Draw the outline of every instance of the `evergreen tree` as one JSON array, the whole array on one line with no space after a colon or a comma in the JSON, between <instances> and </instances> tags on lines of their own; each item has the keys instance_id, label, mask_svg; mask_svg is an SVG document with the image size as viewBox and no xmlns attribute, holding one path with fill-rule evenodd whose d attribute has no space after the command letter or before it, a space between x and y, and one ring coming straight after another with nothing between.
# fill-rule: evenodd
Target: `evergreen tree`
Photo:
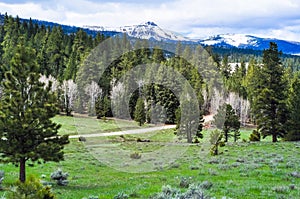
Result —
<instances>
[{"instance_id":1,"label":"evergreen tree","mask_svg":"<svg viewBox=\"0 0 300 199\"><path fill-rule=\"evenodd\" d=\"M48 67L49 67L48 63L49 61L48 56L46 50L47 52L48 43L47 45L49 34L50 33L46 30L42 30L42 31L37 33L35 37L35 41L37 52L37 61L40 67L40 72L45 75L49 76L51 73Z\"/></svg>"},{"instance_id":2,"label":"evergreen tree","mask_svg":"<svg viewBox=\"0 0 300 199\"><path fill-rule=\"evenodd\" d=\"M232 136L230 132L234 132L234 141L235 141L239 138L240 134L239 135L240 124L239 119L234 110L230 104L225 104L219 108L218 112L214 117L214 123L217 127L218 128L222 129L222 131L224 135L225 142L228 142L228 138Z\"/></svg>"},{"instance_id":3,"label":"evergreen tree","mask_svg":"<svg viewBox=\"0 0 300 199\"><path fill-rule=\"evenodd\" d=\"M111 106L110 108L111 103L109 98L107 97L109 96L105 96L103 97L99 97L96 102L96 114L98 119L102 118L106 118L106 117L111 115Z\"/></svg>"},{"instance_id":4,"label":"evergreen tree","mask_svg":"<svg viewBox=\"0 0 300 199\"><path fill-rule=\"evenodd\" d=\"M4 30L5 36L4 34L3 42L1 43L3 50L2 61L4 65L8 66L12 58L15 53L15 48L19 40L20 34L19 22L11 16L6 16L4 22Z\"/></svg>"},{"instance_id":5,"label":"evergreen tree","mask_svg":"<svg viewBox=\"0 0 300 199\"><path fill-rule=\"evenodd\" d=\"M139 126L141 126L145 123L146 119L146 115L144 101L142 98L139 98L137 101L134 113L134 119L137 123L138 121Z\"/></svg>"},{"instance_id":6,"label":"evergreen tree","mask_svg":"<svg viewBox=\"0 0 300 199\"><path fill-rule=\"evenodd\" d=\"M160 64L165 61L165 59L163 50L158 47L157 47L153 49L153 53L152 58L153 62Z\"/></svg>"},{"instance_id":7,"label":"evergreen tree","mask_svg":"<svg viewBox=\"0 0 300 199\"><path fill-rule=\"evenodd\" d=\"M239 130L234 130L233 133L234 142L236 142L239 138L240 140L240 137L241 135Z\"/></svg>"},{"instance_id":8,"label":"evergreen tree","mask_svg":"<svg viewBox=\"0 0 300 199\"><path fill-rule=\"evenodd\" d=\"M211 146L210 151L212 156L213 155L218 155L219 153L219 147L221 147L224 143L222 141L223 133L218 130L217 129L213 131L210 134L210 139L209 139Z\"/></svg>"},{"instance_id":9,"label":"evergreen tree","mask_svg":"<svg viewBox=\"0 0 300 199\"><path fill-rule=\"evenodd\" d=\"M250 102L251 110L251 116L252 122L256 124L255 113L254 115L255 105L254 100L260 93L259 94L261 87L262 89L263 82L262 84L263 78L261 70L262 66L257 63L256 60L252 59L251 59L249 63L247 73L243 84L246 89L246 94Z\"/></svg>"},{"instance_id":10,"label":"evergreen tree","mask_svg":"<svg viewBox=\"0 0 300 199\"><path fill-rule=\"evenodd\" d=\"M287 123L287 127L288 131L287 135L285 136L285 140L290 141L299 141L300 139L300 91L300 72L295 73L295 74L290 87L289 94L288 104L289 112L289 119Z\"/></svg>"},{"instance_id":11,"label":"evergreen tree","mask_svg":"<svg viewBox=\"0 0 300 199\"><path fill-rule=\"evenodd\" d=\"M256 142L260 141L261 137L260 133L256 130L253 130L251 134L250 133L249 141Z\"/></svg>"},{"instance_id":12,"label":"evergreen tree","mask_svg":"<svg viewBox=\"0 0 300 199\"><path fill-rule=\"evenodd\" d=\"M189 95L185 96L181 96L181 101L180 108L176 110L177 131L177 135L186 138L188 143L192 143L193 142L193 138L195 138L195 142L198 138L202 139L203 137L202 130L204 121L202 112L197 111L197 106L199 106L196 102L196 100L190 99ZM189 114L184 117L180 117L182 113ZM195 123L198 122L198 125Z\"/></svg>"},{"instance_id":13,"label":"evergreen tree","mask_svg":"<svg viewBox=\"0 0 300 199\"><path fill-rule=\"evenodd\" d=\"M282 54L278 50L277 44L271 42L269 49L263 50L263 65L261 68L261 76L262 78L255 92L257 94L254 98L254 105L253 109L258 126L259 130L264 138L268 136L272 136L272 141L277 142L279 137L284 137L286 131L285 126L287 119L287 111L286 102L287 94L286 96L287 84L284 78L284 69L281 63L280 57L278 57Z\"/></svg>"},{"instance_id":14,"label":"evergreen tree","mask_svg":"<svg viewBox=\"0 0 300 199\"><path fill-rule=\"evenodd\" d=\"M53 76L57 79L61 81L63 78L63 72L65 68L65 64L64 60L65 58L63 46L63 31L61 26L56 26L58 27L53 27L50 33L46 43L46 47L45 51L47 58L48 61L46 70L46 74L47 76L51 74Z\"/></svg>"},{"instance_id":15,"label":"evergreen tree","mask_svg":"<svg viewBox=\"0 0 300 199\"><path fill-rule=\"evenodd\" d=\"M50 120L57 112L56 96L51 91L51 84L47 87L39 81L40 77L38 65L37 66L34 50L28 47L25 47L23 42L17 45L16 50L9 67L4 67L5 75L5 81L2 82L4 96L3 97L0 104L0 154L3 161L14 163L20 167L20 174L19 178L21 182L25 182L26 178L26 160L37 161L43 160L46 161L59 161L63 159L63 145L68 144L68 136L57 136L59 125Z\"/></svg>"},{"instance_id":16,"label":"evergreen tree","mask_svg":"<svg viewBox=\"0 0 300 199\"><path fill-rule=\"evenodd\" d=\"M81 28L76 34L74 40L74 44L73 42L71 54L68 61L66 71L65 69L64 79L68 80L71 79L74 81L76 80L76 76L79 66L84 58L86 57L86 53L88 50L87 46L88 37L86 33Z\"/></svg>"},{"instance_id":17,"label":"evergreen tree","mask_svg":"<svg viewBox=\"0 0 300 199\"><path fill-rule=\"evenodd\" d=\"M176 120L176 111L180 104L179 105L179 100L174 93L175 92L179 93L181 88L179 88L180 83L181 83L179 79L176 79L174 75L175 75L174 72L171 67L165 67L164 65L160 65L156 73L155 77L157 82L163 82L163 86L162 84L158 85L155 86L156 102L158 104L164 107L164 108L166 115L166 122L164 123L170 124L174 124Z\"/></svg>"},{"instance_id":18,"label":"evergreen tree","mask_svg":"<svg viewBox=\"0 0 300 199\"><path fill-rule=\"evenodd\" d=\"M224 56L224 57L222 61L222 64L220 69L223 76L224 76L225 80L229 78L231 74L231 70L228 59L228 55Z\"/></svg>"}]
</instances>

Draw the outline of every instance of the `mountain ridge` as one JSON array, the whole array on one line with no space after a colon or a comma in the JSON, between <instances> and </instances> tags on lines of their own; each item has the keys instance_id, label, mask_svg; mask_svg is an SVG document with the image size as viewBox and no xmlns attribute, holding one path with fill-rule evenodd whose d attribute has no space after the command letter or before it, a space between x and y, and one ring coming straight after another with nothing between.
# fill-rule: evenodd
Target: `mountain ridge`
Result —
<instances>
[{"instance_id":1,"label":"mountain ridge","mask_svg":"<svg viewBox=\"0 0 300 199\"><path fill-rule=\"evenodd\" d=\"M177 41L188 42L192 42L192 40L179 34L172 31L165 30L159 27L156 23L149 21L148 22L142 23L138 25L127 26L115 27L91 26L83 26L83 28L85 28L97 31L112 31L129 34L128 35L128 36L136 38L143 39L161 41Z\"/></svg>"},{"instance_id":2,"label":"mountain ridge","mask_svg":"<svg viewBox=\"0 0 300 199\"><path fill-rule=\"evenodd\" d=\"M211 45L221 47L235 47L245 49L262 50L268 48L270 42L275 42L283 53L290 54L299 54L300 52L300 42L294 41L285 40L273 38L263 38L246 34L218 34L220 35L213 36L203 40L201 40L198 42L204 45Z\"/></svg>"},{"instance_id":3,"label":"mountain ridge","mask_svg":"<svg viewBox=\"0 0 300 199\"><path fill-rule=\"evenodd\" d=\"M285 40L273 38L264 38L251 35L247 34L233 34L235 33L221 34L213 35L205 39L191 39L187 37L181 35L172 31L165 30L159 27L156 23L148 21L148 22L137 25L127 26L123 26L115 28L99 26L83 26L85 28L96 31L113 31L122 33L126 33L128 36L141 39L145 39L152 40L170 42L179 42L194 44L200 44L204 46L210 46L230 48L235 47L243 49L263 50L269 47L269 42L274 42L278 44L279 48L283 53L288 54L296 55L300 54L300 42L294 41Z\"/></svg>"},{"instance_id":4,"label":"mountain ridge","mask_svg":"<svg viewBox=\"0 0 300 199\"><path fill-rule=\"evenodd\" d=\"M114 36L121 33L125 33L129 36L135 38L151 40L156 41L171 42L175 43L180 42L187 44L200 44L204 46L209 46L225 48L235 48L256 50L260 51L268 48L270 42L275 42L283 53L293 55L300 55L300 42L294 41L285 40L273 38L263 38L247 34L221 34L213 35L205 39L191 39L187 37L183 36L178 33L172 31L166 30L160 27L154 22L149 21L138 25L127 26L123 26L115 28L106 27L100 26L85 26L81 27L61 24L52 22L35 19L32 19L33 23L52 27L55 26L61 26L65 33L71 34L77 32L81 28L89 34L94 36L99 32L107 37ZM4 19L4 15L0 13L0 24L3 24ZM28 21L31 19L25 19L19 18L22 22L22 20Z\"/></svg>"}]
</instances>

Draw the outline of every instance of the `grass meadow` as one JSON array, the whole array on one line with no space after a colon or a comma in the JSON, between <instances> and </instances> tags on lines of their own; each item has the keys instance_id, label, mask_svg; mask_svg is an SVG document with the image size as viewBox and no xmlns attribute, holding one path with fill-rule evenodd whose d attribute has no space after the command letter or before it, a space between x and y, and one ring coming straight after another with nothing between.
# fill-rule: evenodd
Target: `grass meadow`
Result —
<instances>
[{"instance_id":1,"label":"grass meadow","mask_svg":"<svg viewBox=\"0 0 300 199\"><path fill-rule=\"evenodd\" d=\"M273 143L268 139L255 143L245 142L241 139L248 139L252 129L241 129L241 138L236 144L232 140L220 149L221 154L217 156L210 156L208 141L210 130L204 130L204 139L198 144L188 145L174 135L174 130L170 129L156 132L134 135L89 138L84 142L80 142L76 139L71 139L65 150L65 161L58 163L49 162L45 164L32 164L28 161L27 175L33 175L53 184L52 189L58 199L79 199L97 196L102 199L111 198L122 192L126 194L131 198L148 198L161 191L162 186L169 185L184 191L189 184L210 184L204 187L204 193L213 198L241 198L245 199L260 198L300 198L300 142L283 142ZM132 122L121 121L119 127L112 120L104 122L91 118L58 116L54 120L62 124L60 134L83 134L105 132L136 128L136 124ZM0 164L0 170L5 170L4 190L0 191L0 198L5 195L7 190L18 180L18 168L11 164ZM59 186L50 180L50 174L59 168L69 173L69 186ZM161 151L177 156L171 158L172 162L168 162L163 154L157 152ZM134 153L140 156L136 158L130 157ZM151 142L136 142L139 140L148 140ZM173 145L164 150L164 146L171 144Z\"/></svg>"}]
</instances>

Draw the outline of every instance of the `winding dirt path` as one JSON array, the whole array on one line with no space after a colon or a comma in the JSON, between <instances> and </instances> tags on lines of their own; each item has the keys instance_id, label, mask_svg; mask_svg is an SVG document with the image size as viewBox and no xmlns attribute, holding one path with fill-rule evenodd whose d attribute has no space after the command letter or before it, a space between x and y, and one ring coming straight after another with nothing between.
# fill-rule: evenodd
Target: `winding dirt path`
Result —
<instances>
[{"instance_id":1,"label":"winding dirt path","mask_svg":"<svg viewBox=\"0 0 300 199\"><path fill-rule=\"evenodd\" d=\"M112 132L104 133L86 134L79 135L81 134L75 135L70 135L69 138L78 138L82 136L83 137L99 137L116 136L120 135L137 134L141 134L156 131L167 129L172 129L176 127L176 125L163 125L161 126L151 127L139 129L135 129L122 131ZM213 116L211 115L206 115L208 116L204 116L205 122L208 122L213 120Z\"/></svg>"},{"instance_id":2,"label":"winding dirt path","mask_svg":"<svg viewBox=\"0 0 300 199\"><path fill-rule=\"evenodd\" d=\"M87 137L99 137L116 136L120 135L137 134L141 134L156 131L167 129L171 129L176 127L176 125L162 125L164 126L148 127L149 128L136 129L121 131L114 132L102 133L91 134L73 135L69 136L69 138L79 138L80 136Z\"/></svg>"}]
</instances>

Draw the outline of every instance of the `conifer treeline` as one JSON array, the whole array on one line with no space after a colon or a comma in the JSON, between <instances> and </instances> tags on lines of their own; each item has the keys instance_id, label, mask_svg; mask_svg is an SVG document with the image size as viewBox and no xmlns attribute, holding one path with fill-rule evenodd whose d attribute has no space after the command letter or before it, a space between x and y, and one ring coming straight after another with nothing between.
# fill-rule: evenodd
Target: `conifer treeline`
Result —
<instances>
[{"instance_id":1,"label":"conifer treeline","mask_svg":"<svg viewBox=\"0 0 300 199\"><path fill-rule=\"evenodd\" d=\"M15 18L11 16L5 15L3 25L0 26L0 40L1 44L0 50L1 60L1 64L8 65L15 51L16 46L21 40L25 41L26 45L34 49L38 58L37 59L42 74L49 76L50 75L60 81L71 78L71 79L75 80L77 70L76 68L85 57L87 53L105 39L100 33L94 38L79 28L76 33L70 34L65 34L60 26L55 26L51 28L43 25L39 26L37 23L33 23L31 19L28 22L24 20L21 21L18 17Z\"/></svg>"},{"instance_id":2,"label":"conifer treeline","mask_svg":"<svg viewBox=\"0 0 300 199\"><path fill-rule=\"evenodd\" d=\"M183 101L190 96L179 96L175 93L186 93L187 86L181 85L174 70L181 74L193 89L195 96L198 101L197 105L200 111L197 117L201 124L199 129L190 129L190 131L200 132L202 127L202 114L215 114L224 103L231 104L243 124L247 122L260 122L260 118L264 118L257 103L264 102L257 98L264 87L262 79L269 78L274 74L265 72L264 66L268 65L262 55L235 57L235 54L221 55L213 53L213 49L207 46L205 51L201 46L193 47L177 44L176 53L170 54L158 47L149 46L148 41L139 41L132 43L125 35L111 39L115 46L125 46L132 50L115 59L105 70L101 76L97 73L102 70L106 60L114 56L104 51L91 55L91 51L107 38L99 33L94 37L87 34L84 30L80 29L75 33L65 34L60 26L52 27L39 26L31 21L21 21L18 17L14 18L6 15L3 24L0 28L0 64L8 66L15 52L15 47L21 40L25 41L25 45L35 50L40 73L44 75L43 81L54 81L53 88L57 93L61 111L66 112L69 116L73 110L91 115L95 115L99 118L104 117L115 116L128 119L127 108L131 118L133 118L138 99L144 99L147 122L175 123L186 119L179 116L182 109L181 105L191 103ZM276 63L271 63L270 67L277 66L282 86L272 85L273 92L283 93L285 98L280 97L280 104L286 104L286 114L283 124L279 129L286 129L276 133L284 135L286 139L293 140L300 139L298 114L300 109L296 102L300 100L299 91L299 77L298 70L300 66L299 59L292 57L285 57ZM86 59L90 61L100 56L104 62L85 64ZM143 83L143 75L149 79L155 79L153 83ZM137 88L128 96L123 96L132 88ZM225 84L225 90L219 90L219 84ZM240 64L233 65L229 63L235 60ZM114 110L110 108L111 101L117 104L113 104ZM151 67L135 67L144 64ZM216 67L217 71L213 71L211 67ZM209 80L204 78L208 73ZM124 106L127 101L129 108ZM3 81L3 75L1 71L1 78ZM221 78L216 74L221 74ZM162 82L168 86L163 86ZM195 111L190 108L190 112Z\"/></svg>"}]
</instances>

